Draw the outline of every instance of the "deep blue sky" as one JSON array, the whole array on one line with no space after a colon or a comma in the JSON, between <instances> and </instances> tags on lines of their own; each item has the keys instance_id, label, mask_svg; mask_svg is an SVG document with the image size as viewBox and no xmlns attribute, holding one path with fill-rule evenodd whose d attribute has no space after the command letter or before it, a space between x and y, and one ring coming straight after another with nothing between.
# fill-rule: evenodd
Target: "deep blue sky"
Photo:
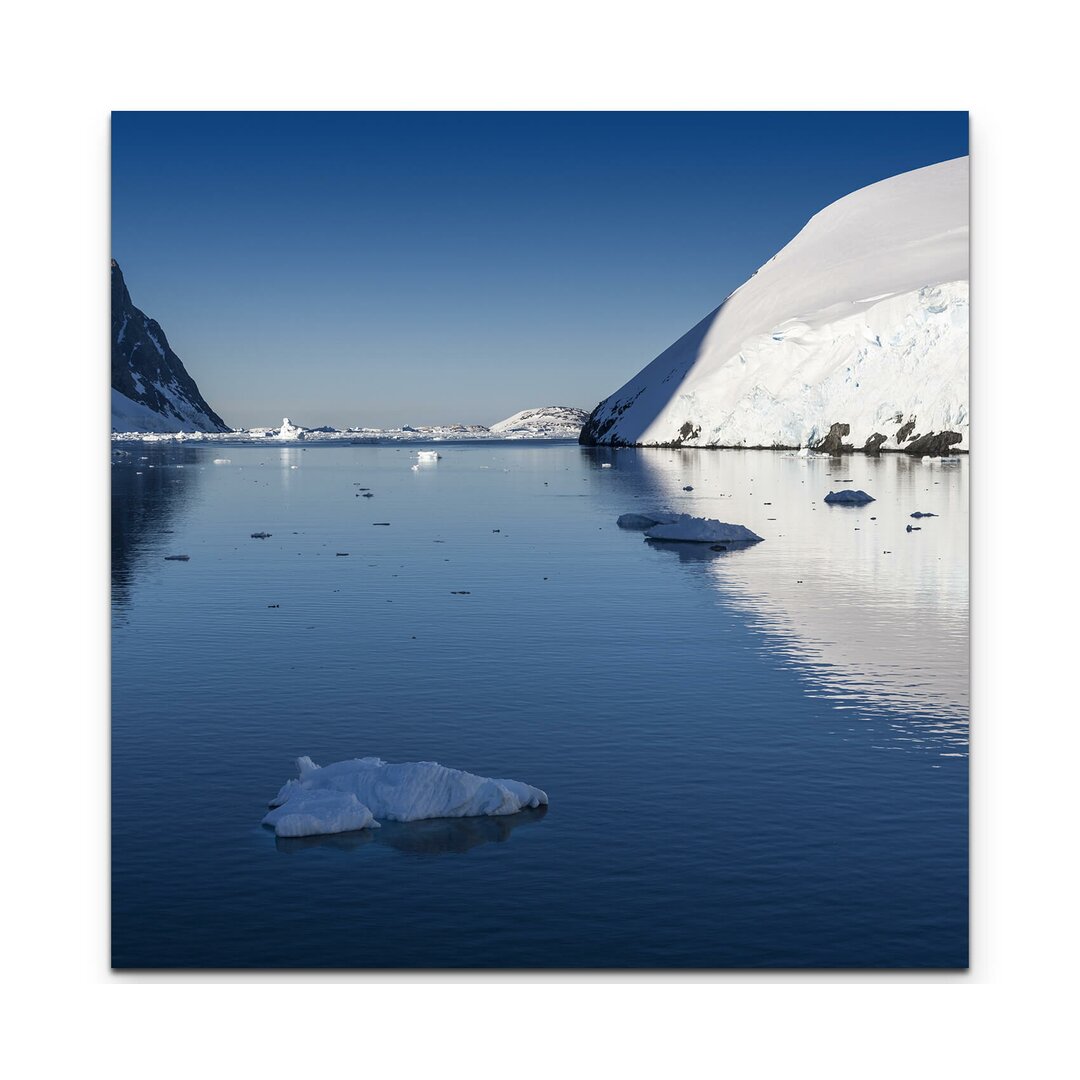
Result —
<instances>
[{"instance_id":1,"label":"deep blue sky","mask_svg":"<svg viewBox=\"0 0 1080 1080\"><path fill-rule=\"evenodd\" d=\"M136 305L159 322L210 404L234 427L276 423L283 414L307 426L495 421L524 407L563 403L591 409L700 319L795 235L812 214L846 193L899 172L967 154L967 113L578 113L114 113L113 122L112 244Z\"/></svg>"}]
</instances>

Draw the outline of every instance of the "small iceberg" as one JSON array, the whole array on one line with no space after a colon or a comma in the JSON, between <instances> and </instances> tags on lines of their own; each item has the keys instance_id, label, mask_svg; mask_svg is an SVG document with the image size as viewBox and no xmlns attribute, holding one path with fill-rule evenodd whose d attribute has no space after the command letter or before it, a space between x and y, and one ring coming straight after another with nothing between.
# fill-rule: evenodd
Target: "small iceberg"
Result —
<instances>
[{"instance_id":1,"label":"small iceberg","mask_svg":"<svg viewBox=\"0 0 1080 1080\"><path fill-rule=\"evenodd\" d=\"M519 781L487 778L429 762L391 764L374 757L342 761L320 768L308 756L297 759L298 778L286 782L272 802L262 824L273 827L278 836L294 837L322 835L379 827L379 819L402 822L439 818L502 816L549 803L546 792Z\"/></svg>"},{"instance_id":2,"label":"small iceberg","mask_svg":"<svg viewBox=\"0 0 1080 1080\"><path fill-rule=\"evenodd\" d=\"M876 500L862 490L847 489L839 492L830 491L823 500L828 504L860 506Z\"/></svg>"},{"instance_id":3,"label":"small iceberg","mask_svg":"<svg viewBox=\"0 0 1080 1080\"><path fill-rule=\"evenodd\" d=\"M644 530L659 524L670 524L676 522L681 515L672 512L662 511L651 511L646 513L628 513L619 516L616 523L619 528L638 530Z\"/></svg>"},{"instance_id":4,"label":"small iceberg","mask_svg":"<svg viewBox=\"0 0 1080 1080\"><path fill-rule=\"evenodd\" d=\"M306 439L307 429L293 424L288 417L284 417L280 428L275 437L280 440L292 441L295 440L301 440Z\"/></svg>"},{"instance_id":5,"label":"small iceberg","mask_svg":"<svg viewBox=\"0 0 1080 1080\"><path fill-rule=\"evenodd\" d=\"M656 524L646 530L645 535L648 540L718 544L750 544L760 542L764 539L743 525L720 522L714 519L698 518L687 515L681 515L673 522Z\"/></svg>"},{"instance_id":6,"label":"small iceberg","mask_svg":"<svg viewBox=\"0 0 1080 1080\"><path fill-rule=\"evenodd\" d=\"M421 450L417 452L418 460L422 462L429 461L438 461L442 456L436 451Z\"/></svg>"}]
</instances>

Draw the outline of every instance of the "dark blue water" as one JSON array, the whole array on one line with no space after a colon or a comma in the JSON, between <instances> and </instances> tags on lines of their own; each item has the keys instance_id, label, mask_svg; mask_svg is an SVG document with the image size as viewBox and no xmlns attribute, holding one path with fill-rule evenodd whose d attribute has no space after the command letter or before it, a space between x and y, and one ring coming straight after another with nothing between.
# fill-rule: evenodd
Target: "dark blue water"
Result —
<instances>
[{"instance_id":1,"label":"dark blue water","mask_svg":"<svg viewBox=\"0 0 1080 1080\"><path fill-rule=\"evenodd\" d=\"M113 960L116 967L965 967L967 962L967 461L928 465L896 456L805 460L774 452L589 451L570 444L442 444L443 460L415 471L408 447L125 445L113 468ZM373 754L391 761L427 760L544 787L551 807L511 818L388 825L379 831L282 842L258 822L301 753L320 763ZM619 513L661 504L748 525L767 539L743 553L655 547L613 524ZM879 500L859 510L824 506L829 488L867 489Z\"/></svg>"}]
</instances>

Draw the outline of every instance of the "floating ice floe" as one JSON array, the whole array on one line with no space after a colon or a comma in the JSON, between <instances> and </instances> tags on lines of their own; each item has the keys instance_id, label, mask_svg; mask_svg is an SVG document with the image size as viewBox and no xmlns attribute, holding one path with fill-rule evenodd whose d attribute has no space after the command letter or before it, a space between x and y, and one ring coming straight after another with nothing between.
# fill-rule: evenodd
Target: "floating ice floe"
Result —
<instances>
[{"instance_id":1,"label":"floating ice floe","mask_svg":"<svg viewBox=\"0 0 1080 1080\"><path fill-rule=\"evenodd\" d=\"M263 819L263 824L274 826L275 834L281 837L301 837L354 831L367 828L378 828L379 824L369 808L363 804L351 793L317 789L294 792L287 802L270 811Z\"/></svg>"},{"instance_id":2,"label":"floating ice floe","mask_svg":"<svg viewBox=\"0 0 1080 1080\"><path fill-rule=\"evenodd\" d=\"M669 524L678 521L681 515L666 511L652 511L644 513L629 513L619 516L616 523L618 527L627 529L644 530L659 524Z\"/></svg>"},{"instance_id":3,"label":"floating ice floe","mask_svg":"<svg viewBox=\"0 0 1080 1080\"><path fill-rule=\"evenodd\" d=\"M224 465L231 464L231 459L225 458L217 458L213 459L213 465Z\"/></svg>"},{"instance_id":4,"label":"floating ice floe","mask_svg":"<svg viewBox=\"0 0 1080 1080\"><path fill-rule=\"evenodd\" d=\"M262 824L272 826L278 836L299 837L379 827L378 818L402 822L436 818L500 816L549 803L544 791L516 780L485 778L430 762L389 764L374 756L318 766L308 756L297 759L299 778L286 782L272 802Z\"/></svg>"},{"instance_id":5,"label":"floating ice floe","mask_svg":"<svg viewBox=\"0 0 1080 1080\"><path fill-rule=\"evenodd\" d=\"M436 451L419 450L417 453L418 460L422 462L436 461L440 459L441 455Z\"/></svg>"},{"instance_id":6,"label":"floating ice floe","mask_svg":"<svg viewBox=\"0 0 1080 1080\"><path fill-rule=\"evenodd\" d=\"M601 463L601 468L604 469L609 469L613 467L611 463Z\"/></svg>"},{"instance_id":7,"label":"floating ice floe","mask_svg":"<svg viewBox=\"0 0 1080 1080\"><path fill-rule=\"evenodd\" d=\"M747 544L759 542L764 539L743 525L720 522L714 519L698 518L687 515L681 515L673 522L656 524L646 530L646 539L679 542L734 544Z\"/></svg>"},{"instance_id":8,"label":"floating ice floe","mask_svg":"<svg viewBox=\"0 0 1080 1080\"><path fill-rule=\"evenodd\" d=\"M862 490L847 489L837 492L830 491L824 498L825 503L840 505L863 505L876 500Z\"/></svg>"}]
</instances>

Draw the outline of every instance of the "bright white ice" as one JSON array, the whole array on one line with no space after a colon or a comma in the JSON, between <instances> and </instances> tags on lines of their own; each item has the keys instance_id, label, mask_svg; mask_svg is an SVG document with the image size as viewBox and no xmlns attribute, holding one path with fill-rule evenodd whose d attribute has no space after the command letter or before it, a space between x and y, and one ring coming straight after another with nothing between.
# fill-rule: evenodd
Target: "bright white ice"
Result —
<instances>
[{"instance_id":1,"label":"bright white ice","mask_svg":"<svg viewBox=\"0 0 1080 1080\"><path fill-rule=\"evenodd\" d=\"M306 433L306 429L291 423L288 417L284 417L276 438L283 440L301 440L305 438Z\"/></svg>"},{"instance_id":2,"label":"bright white ice","mask_svg":"<svg viewBox=\"0 0 1080 1080\"><path fill-rule=\"evenodd\" d=\"M348 760L321 767L305 756L297 760L299 777L283 785L262 823L273 826L279 836L317 835L378 826L378 818L396 822L446 817L501 816L549 802L544 791L516 780L486 778L430 762L389 764L376 757Z\"/></svg>"},{"instance_id":3,"label":"bright white ice","mask_svg":"<svg viewBox=\"0 0 1080 1080\"><path fill-rule=\"evenodd\" d=\"M952 430L964 436L957 448L968 448L968 158L961 158L892 177L843 197L814 216L797 236L701 322L601 404L595 422L615 421L600 437L602 441L653 444L808 447L817 444L835 422L851 425L845 440L858 449L876 432L888 437L882 449L901 449L896 436L908 420L916 423L907 436Z\"/></svg>"}]
</instances>

